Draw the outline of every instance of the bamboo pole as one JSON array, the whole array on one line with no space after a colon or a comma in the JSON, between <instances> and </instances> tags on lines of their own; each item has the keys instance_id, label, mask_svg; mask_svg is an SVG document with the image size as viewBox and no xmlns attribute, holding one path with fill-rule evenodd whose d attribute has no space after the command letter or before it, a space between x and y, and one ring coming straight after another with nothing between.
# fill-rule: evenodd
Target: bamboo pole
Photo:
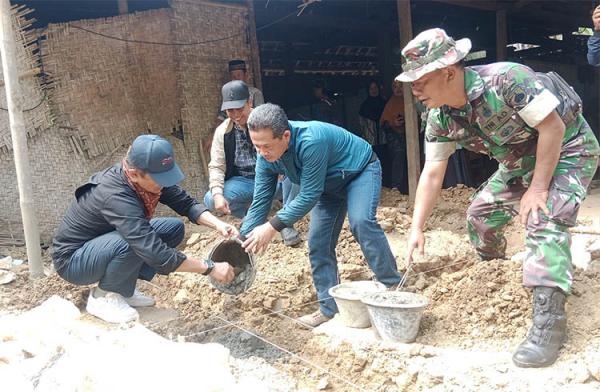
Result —
<instances>
[{"instance_id":1,"label":"bamboo pole","mask_svg":"<svg viewBox=\"0 0 600 392\"><path fill-rule=\"evenodd\" d=\"M406 134L408 170L409 194L409 200L414 203L421 168L420 163L419 131L417 113L410 83L403 83L403 87L405 110L405 130ZM413 37L412 27L411 4L411 0L397 0L397 6L400 36L400 48L404 47Z\"/></svg>"},{"instance_id":2,"label":"bamboo pole","mask_svg":"<svg viewBox=\"0 0 600 392\"><path fill-rule=\"evenodd\" d=\"M9 0L0 0L0 49L7 101L8 112L19 193L20 206L28 258L30 278L44 277L41 255L39 230L33 197L33 190L27 145L27 140L23 111L23 100L19 93L19 86L16 61L17 53Z\"/></svg>"}]
</instances>

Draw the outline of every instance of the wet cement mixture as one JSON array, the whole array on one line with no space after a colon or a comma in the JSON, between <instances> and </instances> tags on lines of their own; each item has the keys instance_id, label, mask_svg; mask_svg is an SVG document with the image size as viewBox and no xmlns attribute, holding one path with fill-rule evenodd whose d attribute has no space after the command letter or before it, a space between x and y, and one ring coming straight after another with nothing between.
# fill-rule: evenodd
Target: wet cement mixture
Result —
<instances>
[{"instance_id":1,"label":"wet cement mixture","mask_svg":"<svg viewBox=\"0 0 600 392\"><path fill-rule=\"evenodd\" d=\"M468 240L465 225L465 212L473 190L461 186L442 191L440 201L427 225L425 257L417 257L405 289L427 296L430 302L424 313L416 343L408 344L384 342L376 338L373 329L352 329L339 325L337 318L312 331L300 328L294 318L317 309L316 296L312 282L306 240L294 248L285 247L278 236L263 256L256 258L256 278L251 288L243 294L232 296L219 292L201 275L178 273L157 277L151 284L142 283L137 287L157 299L156 311L168 311L169 317L142 317L142 323L168 339L192 342L218 342L229 348L236 359L235 372L241 379L248 370L267 379L287 374L286 383L272 382L272 390L365 390L380 391L455 390L466 391L497 390L600 390L600 260L593 259L586 270L576 269L573 293L568 299L568 340L556 364L546 369L520 369L511 364L511 354L524 336L531 322L531 292L521 286L521 262L507 260L480 262ZM36 281L28 280L26 266L16 267L17 280L0 287L0 308L4 312L19 312L38 305L54 293L69 300L83 310L90 287L77 287L64 282L55 274ZM405 268L405 243L412 212L406 197L389 190L384 190L377 217L388 238L401 270ZM337 248L341 281L373 279L346 221ZM182 246L184 252L205 258L221 238L206 228L188 224L187 243ZM506 229L509 244L507 258L523 250L524 229L513 221ZM25 258L23 248L0 249L0 253ZM308 217L295 225L305 239L307 234ZM269 373L274 367L280 374Z\"/></svg>"}]
</instances>

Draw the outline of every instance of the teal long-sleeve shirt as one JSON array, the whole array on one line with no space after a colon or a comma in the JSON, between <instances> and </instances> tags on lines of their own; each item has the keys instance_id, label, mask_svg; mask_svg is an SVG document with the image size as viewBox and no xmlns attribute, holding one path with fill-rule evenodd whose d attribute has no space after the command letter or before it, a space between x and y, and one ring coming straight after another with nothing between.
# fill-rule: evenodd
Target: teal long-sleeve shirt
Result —
<instances>
[{"instance_id":1,"label":"teal long-sleeve shirt","mask_svg":"<svg viewBox=\"0 0 600 392\"><path fill-rule=\"evenodd\" d=\"M278 175L284 174L294 183L300 185L300 190L295 199L285 205L270 221L274 228L279 231L286 227L290 227L309 212L323 194L340 194L348 182L352 181L368 164L373 153L372 148L367 142L342 128L331 124L315 121L288 121L291 135L287 151L276 162L268 162L259 155L256 162L254 197L250 208L243 222L240 232L245 236L255 227L266 222L276 188Z\"/></svg>"}]
</instances>

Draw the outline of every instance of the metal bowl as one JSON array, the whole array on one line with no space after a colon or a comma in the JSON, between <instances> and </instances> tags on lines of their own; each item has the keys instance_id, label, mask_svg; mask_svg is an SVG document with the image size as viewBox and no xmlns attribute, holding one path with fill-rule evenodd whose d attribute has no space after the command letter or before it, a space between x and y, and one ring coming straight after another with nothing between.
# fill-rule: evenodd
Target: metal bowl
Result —
<instances>
[{"instance_id":1,"label":"metal bowl","mask_svg":"<svg viewBox=\"0 0 600 392\"><path fill-rule=\"evenodd\" d=\"M209 258L215 262L228 262L234 269L235 276L231 282L225 284L218 282L210 276L208 278L210 283L221 292L232 295L238 295L248 290L252 284L256 275L255 260L253 255L247 254L241 245L243 243L238 239L225 239L216 245L209 254Z\"/></svg>"}]
</instances>

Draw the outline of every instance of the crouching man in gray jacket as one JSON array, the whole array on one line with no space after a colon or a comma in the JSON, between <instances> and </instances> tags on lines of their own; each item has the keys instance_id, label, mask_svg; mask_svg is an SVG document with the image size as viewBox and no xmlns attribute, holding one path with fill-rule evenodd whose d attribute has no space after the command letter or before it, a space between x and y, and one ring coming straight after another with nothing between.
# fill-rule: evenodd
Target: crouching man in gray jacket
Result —
<instances>
[{"instance_id":1,"label":"crouching man in gray jacket","mask_svg":"<svg viewBox=\"0 0 600 392\"><path fill-rule=\"evenodd\" d=\"M99 284L90 291L86 308L88 312L108 322L117 323L132 321L139 317L134 307L154 306L154 299L139 292L136 288L137 279L151 280L156 273L168 274L174 271L199 273L211 276L218 281L226 283L233 279L234 273L231 264L200 260L187 256L174 248L184 239L184 223L178 218L152 218L156 207L159 202L168 206L182 216L186 216L193 222L211 227L226 237L237 235L237 230L214 216L202 205L177 185L185 177L175 161L172 146L167 140L155 135L141 135L135 139L121 165L111 167L95 174L82 186L75 191L75 199L69 207L54 237L52 257L56 271L64 280L77 285Z\"/></svg>"}]
</instances>

